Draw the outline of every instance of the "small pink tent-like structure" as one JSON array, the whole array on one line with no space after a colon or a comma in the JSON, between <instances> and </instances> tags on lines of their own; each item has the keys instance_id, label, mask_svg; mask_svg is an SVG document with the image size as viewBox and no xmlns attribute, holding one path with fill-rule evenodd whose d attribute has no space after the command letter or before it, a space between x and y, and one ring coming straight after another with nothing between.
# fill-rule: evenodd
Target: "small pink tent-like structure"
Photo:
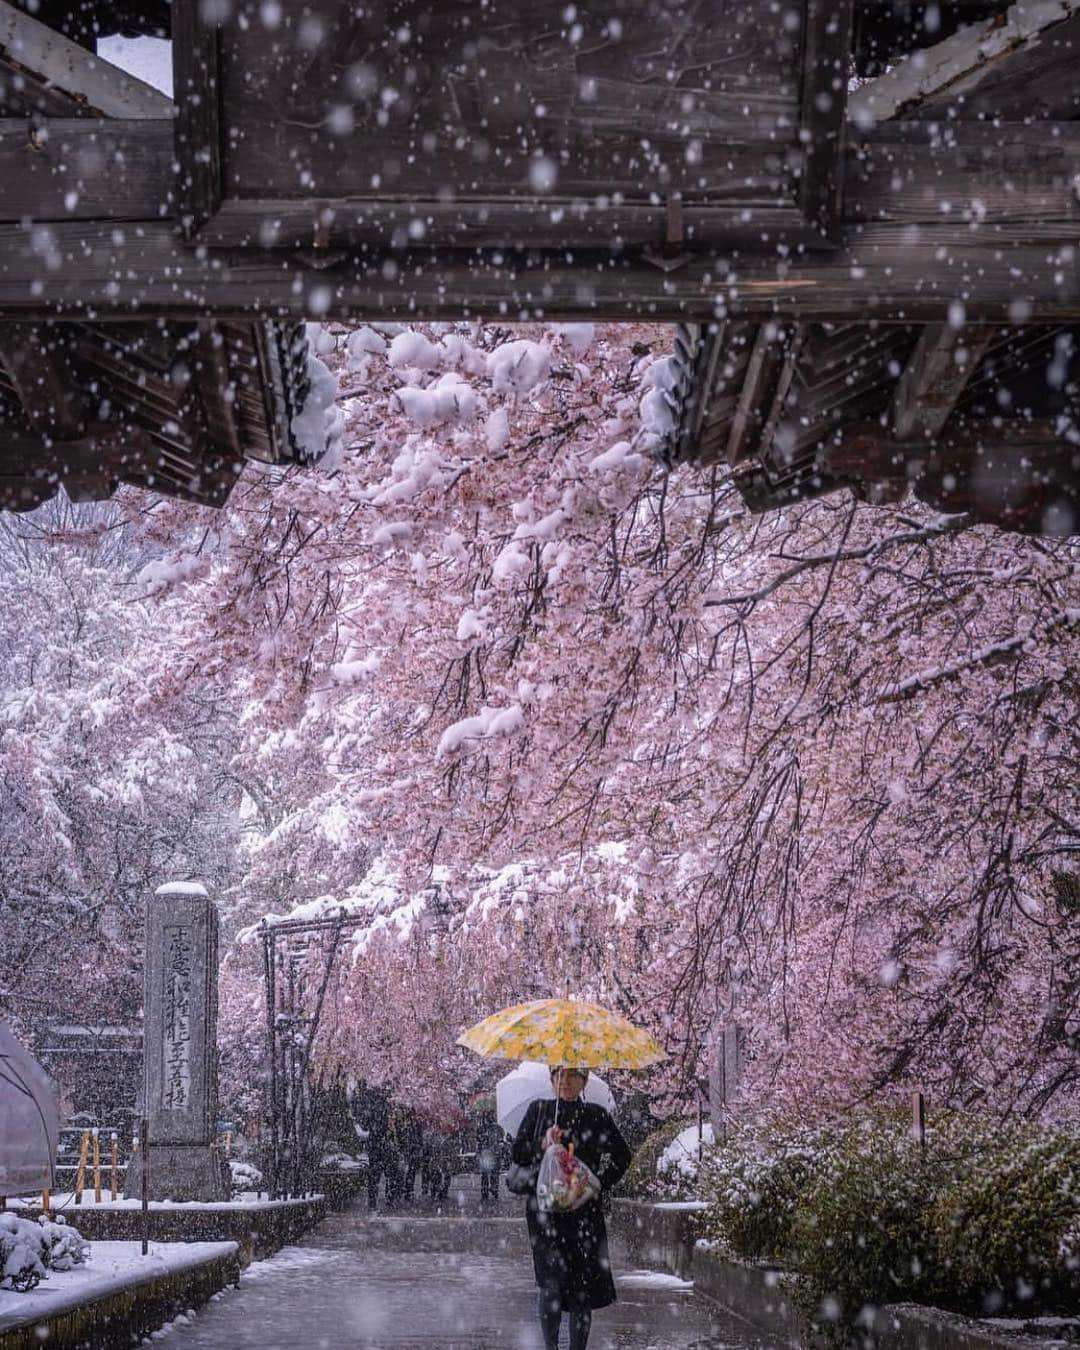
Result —
<instances>
[{"instance_id":1,"label":"small pink tent-like structure","mask_svg":"<svg viewBox=\"0 0 1080 1350\"><path fill-rule=\"evenodd\" d=\"M6 1024L0 1019L0 1197L31 1193L52 1185L59 1130L58 1112L51 1080Z\"/></svg>"}]
</instances>

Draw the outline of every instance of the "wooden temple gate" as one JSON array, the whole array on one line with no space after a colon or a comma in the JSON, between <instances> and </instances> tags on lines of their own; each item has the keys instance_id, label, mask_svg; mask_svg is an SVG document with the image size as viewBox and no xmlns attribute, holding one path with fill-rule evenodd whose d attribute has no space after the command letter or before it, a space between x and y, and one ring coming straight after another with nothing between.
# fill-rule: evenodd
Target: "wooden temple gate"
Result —
<instances>
[{"instance_id":1,"label":"wooden temple gate","mask_svg":"<svg viewBox=\"0 0 1080 1350\"><path fill-rule=\"evenodd\" d=\"M936 505L1023 529L1080 533L1077 335L1080 324L1080 2L1070 0L612 0L544 7L515 0L307 0L183 0L88 7L134 31L170 28L176 104L91 57L60 0L40 0L37 17L0 0L0 502L27 508L65 483L90 496L131 480L207 501L222 501L245 456L300 458L290 419L305 397L301 319L592 319L672 322L682 369L667 459L727 463L755 509L847 485L869 500L895 500L910 486Z\"/></svg>"}]
</instances>

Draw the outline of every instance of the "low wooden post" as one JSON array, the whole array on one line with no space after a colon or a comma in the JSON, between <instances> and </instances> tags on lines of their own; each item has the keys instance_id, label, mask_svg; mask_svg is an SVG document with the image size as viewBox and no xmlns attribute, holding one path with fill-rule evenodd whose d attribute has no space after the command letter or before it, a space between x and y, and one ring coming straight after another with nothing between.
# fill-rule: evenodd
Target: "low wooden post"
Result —
<instances>
[{"instance_id":1,"label":"low wooden post","mask_svg":"<svg viewBox=\"0 0 1080 1350\"><path fill-rule=\"evenodd\" d=\"M149 1185L150 1153L148 1144L149 1124L148 1119L144 1118L140 1121L139 1146L141 1154L141 1175L142 1185L141 1192L142 1234L141 1251L144 1256L148 1254L149 1238Z\"/></svg>"},{"instance_id":2,"label":"low wooden post","mask_svg":"<svg viewBox=\"0 0 1080 1350\"><path fill-rule=\"evenodd\" d=\"M118 1192L118 1137L116 1131L111 1131L111 1138L110 1198L113 1203L117 1200Z\"/></svg>"},{"instance_id":3,"label":"low wooden post","mask_svg":"<svg viewBox=\"0 0 1080 1350\"><path fill-rule=\"evenodd\" d=\"M50 1217L50 1192L48 1187L42 1189L41 1198L42 1214L46 1219Z\"/></svg>"},{"instance_id":4,"label":"low wooden post","mask_svg":"<svg viewBox=\"0 0 1080 1350\"><path fill-rule=\"evenodd\" d=\"M99 1129L95 1127L92 1133L93 1161L94 1196L95 1204L101 1204L101 1159L100 1136Z\"/></svg>"},{"instance_id":5,"label":"low wooden post","mask_svg":"<svg viewBox=\"0 0 1080 1350\"><path fill-rule=\"evenodd\" d=\"M82 1205L82 1193L85 1186L86 1167L89 1149L90 1135L89 1130L84 1130L81 1135L79 1157L74 1186L74 1205Z\"/></svg>"},{"instance_id":6,"label":"low wooden post","mask_svg":"<svg viewBox=\"0 0 1080 1350\"><path fill-rule=\"evenodd\" d=\"M926 1148L926 1114L925 1099L922 1091L916 1090L912 1094L912 1135L921 1148Z\"/></svg>"}]
</instances>

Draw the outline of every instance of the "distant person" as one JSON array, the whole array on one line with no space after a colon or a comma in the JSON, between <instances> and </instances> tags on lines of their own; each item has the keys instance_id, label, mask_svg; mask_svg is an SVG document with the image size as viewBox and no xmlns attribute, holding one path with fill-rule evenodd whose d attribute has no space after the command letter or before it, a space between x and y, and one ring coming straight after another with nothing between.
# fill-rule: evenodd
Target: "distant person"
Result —
<instances>
[{"instance_id":1,"label":"distant person","mask_svg":"<svg viewBox=\"0 0 1080 1350\"><path fill-rule=\"evenodd\" d=\"M393 1155L392 1168L395 1202L414 1199L416 1177L422 1162L422 1133L419 1118L413 1108L397 1105L392 1108L390 1115L390 1138Z\"/></svg>"},{"instance_id":2,"label":"distant person","mask_svg":"<svg viewBox=\"0 0 1080 1350\"><path fill-rule=\"evenodd\" d=\"M439 1189L436 1199L447 1200L456 1173L460 1150L460 1141L457 1131L443 1130L439 1137Z\"/></svg>"},{"instance_id":3,"label":"distant person","mask_svg":"<svg viewBox=\"0 0 1080 1350\"><path fill-rule=\"evenodd\" d=\"M603 1192L574 1211L546 1213L539 1210L535 1193L528 1197L526 1214L536 1282L539 1289L539 1314L545 1350L557 1350L563 1313L569 1318L570 1350L586 1350L594 1309L610 1305L616 1300L601 1199L622 1177L633 1156L613 1120L604 1107L580 1100L588 1079L588 1070L567 1066L551 1067L552 1097L531 1102L513 1143L512 1160L523 1167L538 1165L551 1144L573 1145L575 1154L599 1179Z\"/></svg>"},{"instance_id":4,"label":"distant person","mask_svg":"<svg viewBox=\"0 0 1080 1350\"><path fill-rule=\"evenodd\" d=\"M477 1115L475 1129L476 1153L476 1164L480 1179L481 1201L497 1200L499 1192L499 1179L502 1168L502 1152L504 1141L504 1134L493 1111L482 1111Z\"/></svg>"},{"instance_id":5,"label":"distant person","mask_svg":"<svg viewBox=\"0 0 1080 1350\"><path fill-rule=\"evenodd\" d=\"M391 1135L388 1104L383 1096L373 1096L366 1113L368 1137L366 1143L368 1158L367 1183L369 1209L376 1209L380 1182L385 1177L385 1193L387 1206L392 1206L396 1200L398 1191L396 1152Z\"/></svg>"}]
</instances>

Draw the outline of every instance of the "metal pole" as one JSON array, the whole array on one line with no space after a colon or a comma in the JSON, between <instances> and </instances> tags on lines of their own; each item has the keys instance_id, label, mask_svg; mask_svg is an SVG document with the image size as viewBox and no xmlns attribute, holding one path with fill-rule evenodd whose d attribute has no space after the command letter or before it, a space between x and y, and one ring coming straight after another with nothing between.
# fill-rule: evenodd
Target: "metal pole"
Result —
<instances>
[{"instance_id":1,"label":"metal pole","mask_svg":"<svg viewBox=\"0 0 1080 1350\"><path fill-rule=\"evenodd\" d=\"M917 1090L912 1092L912 1135L921 1148L926 1148L926 1110L924 1094Z\"/></svg>"},{"instance_id":2,"label":"metal pole","mask_svg":"<svg viewBox=\"0 0 1080 1350\"><path fill-rule=\"evenodd\" d=\"M141 1255L148 1255L149 1237L149 1174L150 1170L149 1125L148 1119L144 1117L140 1122L140 1147L142 1167L141 1207L142 1219L142 1230Z\"/></svg>"},{"instance_id":3,"label":"metal pole","mask_svg":"<svg viewBox=\"0 0 1080 1350\"><path fill-rule=\"evenodd\" d=\"M274 969L275 955L273 947L273 929L266 927L263 934L267 1011L267 1040L269 1060L269 1102L268 1121L270 1134L268 1191L272 1199L278 1198L277 1189L278 1161L277 1044L275 1020L276 1010L275 974Z\"/></svg>"},{"instance_id":4,"label":"metal pole","mask_svg":"<svg viewBox=\"0 0 1080 1350\"><path fill-rule=\"evenodd\" d=\"M94 1127L92 1134L93 1166L93 1178L95 1198L95 1204L100 1204L102 1196L101 1177L101 1162L100 1133L98 1128Z\"/></svg>"}]
</instances>

